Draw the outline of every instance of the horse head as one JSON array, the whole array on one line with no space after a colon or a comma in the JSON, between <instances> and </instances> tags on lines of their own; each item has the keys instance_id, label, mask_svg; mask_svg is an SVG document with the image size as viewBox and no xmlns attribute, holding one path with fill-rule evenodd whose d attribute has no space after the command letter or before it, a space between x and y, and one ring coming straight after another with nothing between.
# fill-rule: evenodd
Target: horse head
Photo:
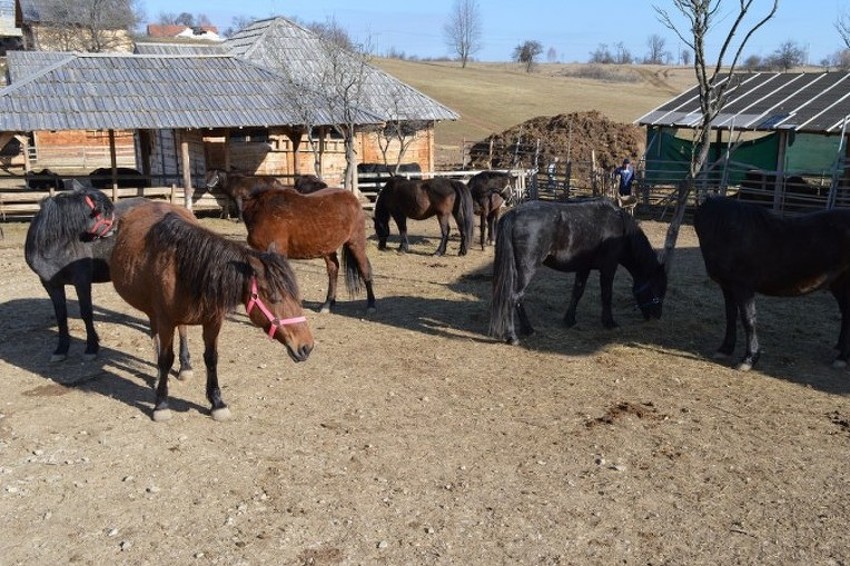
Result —
<instances>
[{"instance_id":1,"label":"horse head","mask_svg":"<svg viewBox=\"0 0 850 566\"><path fill-rule=\"evenodd\" d=\"M226 173L219 169L209 169L206 174L205 179L205 185L208 190L212 190L216 187L223 187L226 183Z\"/></svg>"},{"instance_id":2,"label":"horse head","mask_svg":"<svg viewBox=\"0 0 850 566\"><path fill-rule=\"evenodd\" d=\"M273 242L267 252L255 255L250 262L253 273L249 279L245 302L247 314L253 323L266 331L270 339L274 339L283 344L292 360L297 362L306 360L314 347L314 339L303 312L301 299L294 273L286 259L275 251Z\"/></svg>"},{"instance_id":3,"label":"horse head","mask_svg":"<svg viewBox=\"0 0 850 566\"><path fill-rule=\"evenodd\" d=\"M663 300L666 294L667 280L667 273L663 264L658 264L648 278L641 281L635 280L633 287L633 294L638 307L641 311L645 320L653 319L660 319L662 314Z\"/></svg>"},{"instance_id":4,"label":"horse head","mask_svg":"<svg viewBox=\"0 0 850 566\"><path fill-rule=\"evenodd\" d=\"M114 206L111 200L101 191L94 189L79 191L79 195L87 210L86 215L87 219L84 226L84 230L86 234L94 238L106 237L112 233L114 218Z\"/></svg>"}]
</instances>

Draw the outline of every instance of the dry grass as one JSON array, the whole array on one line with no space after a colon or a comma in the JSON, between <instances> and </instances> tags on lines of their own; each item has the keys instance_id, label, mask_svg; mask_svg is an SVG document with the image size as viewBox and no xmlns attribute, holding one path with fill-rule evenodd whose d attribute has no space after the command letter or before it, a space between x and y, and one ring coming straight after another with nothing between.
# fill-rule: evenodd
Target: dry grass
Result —
<instances>
[{"instance_id":1,"label":"dry grass","mask_svg":"<svg viewBox=\"0 0 850 566\"><path fill-rule=\"evenodd\" d=\"M541 64L531 73L526 73L519 65L508 63L473 63L465 69L452 62L418 62L393 59L379 59L374 62L382 69L461 114L459 122L443 122L437 126L436 135L438 147L459 149L463 140L478 140L534 117L582 111L597 110L614 120L629 123L694 84L692 69L680 67L646 66L611 66L612 76L629 77L622 82L575 77L568 74L575 74L580 65Z\"/></svg>"}]
</instances>

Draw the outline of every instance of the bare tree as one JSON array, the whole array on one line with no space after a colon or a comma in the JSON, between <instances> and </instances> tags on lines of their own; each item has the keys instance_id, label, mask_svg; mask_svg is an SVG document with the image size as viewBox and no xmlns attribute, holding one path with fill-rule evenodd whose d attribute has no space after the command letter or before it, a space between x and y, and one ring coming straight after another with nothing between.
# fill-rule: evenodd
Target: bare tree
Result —
<instances>
[{"instance_id":1,"label":"bare tree","mask_svg":"<svg viewBox=\"0 0 850 566\"><path fill-rule=\"evenodd\" d=\"M737 13L721 13L720 8L724 0L671 0L672 4L686 21L690 35L686 36L675 23L671 15L664 9L654 6L660 21L675 33L694 53L694 65L698 88L701 114L688 173L677 189L675 211L667 232L661 258L669 272L676 243L689 196L694 186L695 180L707 162L710 146L711 123L725 106L730 88L734 86L732 77L745 46L754 33L771 19L777 11L779 0L772 0L772 6L767 13L745 28L752 19L750 12L754 0L738 0ZM730 22L715 63L708 63L705 56L705 40L710 32L718 32L719 22ZM725 63L728 55L732 57L731 62Z\"/></svg>"},{"instance_id":2,"label":"bare tree","mask_svg":"<svg viewBox=\"0 0 850 566\"><path fill-rule=\"evenodd\" d=\"M550 47L547 51L546 58L549 63L553 63L557 62L558 56L557 57L557 52L554 47Z\"/></svg>"},{"instance_id":3,"label":"bare tree","mask_svg":"<svg viewBox=\"0 0 850 566\"><path fill-rule=\"evenodd\" d=\"M840 16L835 23L835 26L845 46L850 50L850 13L846 12Z\"/></svg>"},{"instance_id":4,"label":"bare tree","mask_svg":"<svg viewBox=\"0 0 850 566\"><path fill-rule=\"evenodd\" d=\"M77 50L92 52L103 52L126 46L129 41L129 34L143 18L143 12L137 0L45 0L40 9L40 23L48 33L52 49Z\"/></svg>"},{"instance_id":5,"label":"bare tree","mask_svg":"<svg viewBox=\"0 0 850 566\"><path fill-rule=\"evenodd\" d=\"M768 62L771 67L780 69L786 72L794 67L800 66L805 64L807 59L807 53L805 49L801 47L793 40L787 40L780 45L768 58Z\"/></svg>"},{"instance_id":6,"label":"bare tree","mask_svg":"<svg viewBox=\"0 0 850 566\"><path fill-rule=\"evenodd\" d=\"M631 64L635 61L631 53L625 46L623 42L617 42L615 46L617 53L615 60L616 63L621 64Z\"/></svg>"},{"instance_id":7,"label":"bare tree","mask_svg":"<svg viewBox=\"0 0 850 566\"><path fill-rule=\"evenodd\" d=\"M481 47L481 35L482 19L480 10L477 0L455 0L453 8L443 29L446 43L450 50L458 56L464 68L469 60Z\"/></svg>"},{"instance_id":8,"label":"bare tree","mask_svg":"<svg viewBox=\"0 0 850 566\"><path fill-rule=\"evenodd\" d=\"M535 64L537 57L542 53L543 49L542 44L535 40L528 40L523 43L515 47L512 56L513 60L524 65L527 72L531 72Z\"/></svg>"},{"instance_id":9,"label":"bare tree","mask_svg":"<svg viewBox=\"0 0 850 566\"><path fill-rule=\"evenodd\" d=\"M657 34L653 34L648 37L646 44L649 50L645 59L644 58L644 63L649 64L664 64L669 59L670 55L665 49L665 39Z\"/></svg>"}]
</instances>

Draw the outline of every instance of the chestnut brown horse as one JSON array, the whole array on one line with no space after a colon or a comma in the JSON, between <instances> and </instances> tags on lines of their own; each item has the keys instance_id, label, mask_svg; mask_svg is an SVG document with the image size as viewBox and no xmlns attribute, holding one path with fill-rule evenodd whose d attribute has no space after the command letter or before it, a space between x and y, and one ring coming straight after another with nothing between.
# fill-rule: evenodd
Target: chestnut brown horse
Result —
<instances>
[{"instance_id":1,"label":"chestnut brown horse","mask_svg":"<svg viewBox=\"0 0 850 566\"><path fill-rule=\"evenodd\" d=\"M375 204L374 225L380 251L386 249L388 237L390 233L389 218L393 218L398 228L401 241L399 250L405 252L410 251L407 235L407 219L423 220L437 215L441 231L441 240L435 254L439 256L445 254L450 233L449 218L454 216L461 238L459 255L465 255L471 242L474 225L473 203L468 187L462 182L441 177L424 180L409 180L402 177L393 177L382 187Z\"/></svg>"},{"instance_id":2,"label":"chestnut brown horse","mask_svg":"<svg viewBox=\"0 0 850 566\"><path fill-rule=\"evenodd\" d=\"M243 200L256 188L280 188L284 186L279 180L273 177L248 175L232 172L227 172L221 169L208 169L205 178L205 187L211 191L217 188L233 201L237 210L237 222L243 221ZM230 207L223 207L222 212L222 218L231 218Z\"/></svg>"},{"instance_id":3,"label":"chestnut brown horse","mask_svg":"<svg viewBox=\"0 0 850 566\"><path fill-rule=\"evenodd\" d=\"M471 178L467 184L473 200L475 214L479 215L480 225L480 241L481 249L485 250L485 230L486 232L486 245L493 245L495 238L495 231L502 207L506 201L512 177L509 173L498 171L482 171Z\"/></svg>"},{"instance_id":4,"label":"chestnut brown horse","mask_svg":"<svg viewBox=\"0 0 850 566\"><path fill-rule=\"evenodd\" d=\"M158 379L153 417L156 422L171 418L168 403L168 375L174 360L173 343L174 328L179 325L203 325L204 357L207 372L206 393L214 420L226 419L231 414L222 399L217 376L218 338L225 316L242 302L252 323L265 331L269 337L285 345L290 357L297 362L306 360L313 347L313 337L303 313L300 296L294 274L285 258L271 250L264 253L250 249L199 226L190 211L164 202L149 201L132 209L121 218L111 261L113 283L118 294L132 306L147 314L157 351Z\"/></svg>"},{"instance_id":5,"label":"chestnut brown horse","mask_svg":"<svg viewBox=\"0 0 850 566\"><path fill-rule=\"evenodd\" d=\"M338 250L342 247L347 289L352 296L360 292L361 281L365 284L367 296L367 313L375 312L376 308L372 284L372 270L366 251L365 217L361 204L355 196L347 190L330 188L304 195L290 188L280 189L260 189L252 193L244 202L244 217L248 235L248 244L255 248L264 249L274 242L279 252L291 259L303 259L324 258L328 274L328 288L326 300L321 307L321 312L329 312L335 303L339 268Z\"/></svg>"}]
</instances>

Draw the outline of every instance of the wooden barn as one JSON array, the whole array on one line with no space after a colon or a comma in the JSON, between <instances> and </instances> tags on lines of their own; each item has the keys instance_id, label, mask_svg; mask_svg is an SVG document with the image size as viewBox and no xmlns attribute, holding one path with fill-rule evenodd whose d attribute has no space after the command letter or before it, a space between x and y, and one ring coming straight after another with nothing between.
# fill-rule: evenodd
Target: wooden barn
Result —
<instances>
[{"instance_id":1,"label":"wooden barn","mask_svg":"<svg viewBox=\"0 0 850 566\"><path fill-rule=\"evenodd\" d=\"M133 55L42 52L9 52L9 86L0 92L0 143L13 136L24 142L25 170L49 169L78 174L102 166L124 166L139 169L156 184L189 181L198 186L207 168L233 169L252 174L283 176L314 172L317 162L327 183L341 185L346 163L339 125L355 124L356 154L360 162L412 161L425 170L434 169L434 125L441 120L458 119L458 114L367 63L359 68L360 96L342 104L321 87L329 57L340 57L323 47L320 37L283 18L258 21L224 43L212 45L139 43ZM402 140L382 135L388 124L412 124L410 138ZM281 69L282 58L272 54L286 50L288 67Z\"/></svg>"},{"instance_id":2,"label":"wooden barn","mask_svg":"<svg viewBox=\"0 0 850 566\"><path fill-rule=\"evenodd\" d=\"M714 138L702 178L704 185L739 193L742 199L763 202L780 212L799 212L811 209L850 206L850 176L847 165L849 155L847 140L850 115L850 72L798 73L772 73L740 73L724 77L722 81L732 81L726 104L711 125ZM638 119L636 123L647 127L647 148L643 168L647 185L671 185L683 178L689 166L693 145L694 129L698 127L702 116L699 103L698 88L695 86Z\"/></svg>"}]
</instances>

